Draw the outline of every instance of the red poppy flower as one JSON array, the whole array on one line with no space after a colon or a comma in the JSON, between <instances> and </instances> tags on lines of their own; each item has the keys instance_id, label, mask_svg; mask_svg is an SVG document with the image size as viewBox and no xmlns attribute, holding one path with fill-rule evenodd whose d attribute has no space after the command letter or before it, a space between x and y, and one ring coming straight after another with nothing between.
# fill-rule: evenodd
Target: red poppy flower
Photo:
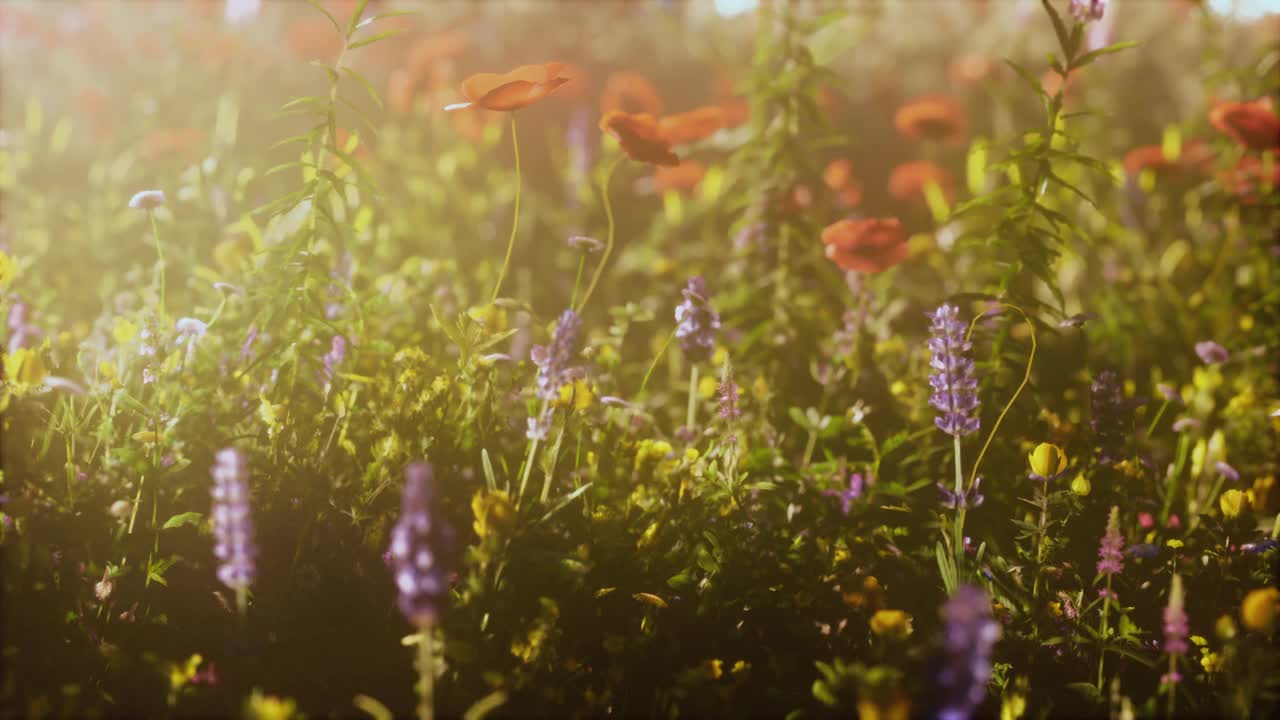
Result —
<instances>
[{"instance_id":1,"label":"red poppy flower","mask_svg":"<svg viewBox=\"0 0 1280 720\"><path fill-rule=\"evenodd\" d=\"M963 138L967 127L967 119L964 109L955 101L942 95L931 95L915 99L900 107L894 116L894 124L899 133L906 137L918 140L923 139L955 141Z\"/></svg>"},{"instance_id":2,"label":"red poppy flower","mask_svg":"<svg viewBox=\"0 0 1280 720\"><path fill-rule=\"evenodd\" d=\"M506 112L525 108L546 97L570 80L561 74L564 67L562 63L548 63L541 65L525 65L505 74L482 73L469 76L462 84L462 92L468 102L449 105L445 110L455 110L474 106L490 110Z\"/></svg>"},{"instance_id":3,"label":"red poppy flower","mask_svg":"<svg viewBox=\"0 0 1280 720\"><path fill-rule=\"evenodd\" d=\"M717 79L713 85L713 95L716 99L716 103L723 111L724 128L735 128L740 126L748 120L750 115L750 104L748 100L737 94L732 80L722 76Z\"/></svg>"},{"instance_id":4,"label":"red poppy flower","mask_svg":"<svg viewBox=\"0 0 1280 720\"><path fill-rule=\"evenodd\" d=\"M668 191L689 192L696 188L706 173L706 168L702 163L691 160L685 160L674 166L660 166L655 169L655 187L660 194Z\"/></svg>"},{"instance_id":5,"label":"red poppy flower","mask_svg":"<svg viewBox=\"0 0 1280 720\"><path fill-rule=\"evenodd\" d=\"M1126 170L1131 176L1136 176L1145 170L1151 170L1155 175L1158 182L1166 182L1177 183L1192 182L1208 174L1213 162L1213 156L1207 144L1202 141L1192 139L1183 144L1177 160L1173 162L1167 161L1162 147L1157 145L1141 146L1130 151L1125 155L1123 163Z\"/></svg>"},{"instance_id":6,"label":"red poppy flower","mask_svg":"<svg viewBox=\"0 0 1280 720\"><path fill-rule=\"evenodd\" d=\"M861 220L841 220L824 229L821 236L826 256L843 269L867 273L882 272L902 262L909 252L906 234L897 218L869 218Z\"/></svg>"},{"instance_id":7,"label":"red poppy flower","mask_svg":"<svg viewBox=\"0 0 1280 720\"><path fill-rule=\"evenodd\" d=\"M1210 123L1220 131L1234 139L1237 143L1250 149L1260 151L1280 147L1280 120L1275 111L1270 96L1249 102L1219 102L1214 104L1209 114Z\"/></svg>"},{"instance_id":8,"label":"red poppy flower","mask_svg":"<svg viewBox=\"0 0 1280 720\"><path fill-rule=\"evenodd\" d=\"M627 156L633 160L659 165L674 166L679 164L680 160L671 150L670 142L661 134L658 122L652 115L646 113L630 114L614 110L604 116L599 125L600 129L616 138Z\"/></svg>"},{"instance_id":9,"label":"red poppy flower","mask_svg":"<svg viewBox=\"0 0 1280 720\"><path fill-rule=\"evenodd\" d=\"M694 110L663 117L659 120L659 132L673 145L681 145L697 141L711 135L724 126L724 110L717 106L704 106Z\"/></svg>"},{"instance_id":10,"label":"red poppy flower","mask_svg":"<svg viewBox=\"0 0 1280 720\"><path fill-rule=\"evenodd\" d=\"M1264 158L1269 155L1270 177L1266 177L1266 162L1250 154L1240 158L1235 166L1221 175L1220 182L1227 190L1237 196L1243 204L1250 205L1255 204L1262 198L1262 191L1268 187L1271 194L1280 191L1280 152L1272 150L1264 154Z\"/></svg>"},{"instance_id":11,"label":"red poppy flower","mask_svg":"<svg viewBox=\"0 0 1280 720\"><path fill-rule=\"evenodd\" d=\"M862 202L862 189L853 178L851 163L845 159L837 159L830 162L824 170L823 176L824 182L836 195L838 203L841 207L848 208L856 206Z\"/></svg>"},{"instance_id":12,"label":"red poppy flower","mask_svg":"<svg viewBox=\"0 0 1280 720\"><path fill-rule=\"evenodd\" d=\"M917 161L900 164L892 170L888 185L889 193L895 198L902 201L924 199L924 189L929 182L937 182L949 202L954 198L954 182L950 174L943 168L931 162L925 161Z\"/></svg>"},{"instance_id":13,"label":"red poppy flower","mask_svg":"<svg viewBox=\"0 0 1280 720\"><path fill-rule=\"evenodd\" d=\"M623 71L610 74L601 97L601 112L603 116L615 111L633 114L647 113L656 117L661 115L664 105L662 99L653 83L647 77L637 72Z\"/></svg>"}]
</instances>

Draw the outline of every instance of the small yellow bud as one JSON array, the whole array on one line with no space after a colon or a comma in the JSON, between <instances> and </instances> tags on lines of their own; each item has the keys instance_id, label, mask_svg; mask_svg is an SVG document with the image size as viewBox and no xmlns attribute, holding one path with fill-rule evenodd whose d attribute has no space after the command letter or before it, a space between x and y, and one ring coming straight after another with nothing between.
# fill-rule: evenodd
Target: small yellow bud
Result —
<instances>
[{"instance_id":1,"label":"small yellow bud","mask_svg":"<svg viewBox=\"0 0 1280 720\"><path fill-rule=\"evenodd\" d=\"M1280 590L1273 587L1254 590L1247 594L1241 606L1241 618L1245 626L1250 630L1269 634L1274 630L1280 613Z\"/></svg>"},{"instance_id":2,"label":"small yellow bud","mask_svg":"<svg viewBox=\"0 0 1280 720\"><path fill-rule=\"evenodd\" d=\"M1226 518L1234 518L1240 515L1243 510L1248 506L1248 499L1245 493L1237 489L1230 489L1223 492L1219 497L1219 506Z\"/></svg>"},{"instance_id":3,"label":"small yellow bud","mask_svg":"<svg viewBox=\"0 0 1280 720\"><path fill-rule=\"evenodd\" d=\"M1058 446L1048 443L1040 443L1028 457L1031 468L1033 473L1043 478L1051 478L1060 474L1067 468L1068 458Z\"/></svg>"},{"instance_id":4,"label":"small yellow bud","mask_svg":"<svg viewBox=\"0 0 1280 720\"><path fill-rule=\"evenodd\" d=\"M709 400L714 397L718 386L718 382L716 378L708 376L704 376L699 380L698 387L698 396L704 400Z\"/></svg>"},{"instance_id":5,"label":"small yellow bud","mask_svg":"<svg viewBox=\"0 0 1280 720\"><path fill-rule=\"evenodd\" d=\"M1091 484L1088 478L1082 473L1075 477L1071 484L1071 491L1078 496L1088 496L1091 492Z\"/></svg>"}]
</instances>

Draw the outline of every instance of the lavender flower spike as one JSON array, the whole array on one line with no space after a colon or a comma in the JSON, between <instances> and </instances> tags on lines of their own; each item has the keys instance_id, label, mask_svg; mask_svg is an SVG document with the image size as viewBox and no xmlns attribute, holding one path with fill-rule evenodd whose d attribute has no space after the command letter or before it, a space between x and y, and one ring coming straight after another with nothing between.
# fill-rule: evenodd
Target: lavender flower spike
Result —
<instances>
[{"instance_id":1,"label":"lavender flower spike","mask_svg":"<svg viewBox=\"0 0 1280 720\"><path fill-rule=\"evenodd\" d=\"M675 318L678 324L675 334L685 355L694 363L711 358L717 334L721 327L720 316L709 304L705 279L699 275L689 278L686 288L682 292L684 299L675 309Z\"/></svg>"},{"instance_id":2,"label":"lavender flower spike","mask_svg":"<svg viewBox=\"0 0 1280 720\"><path fill-rule=\"evenodd\" d=\"M1098 553L1097 572L1101 575L1113 575L1122 572L1124 567L1123 560L1125 541L1119 530L1118 508L1113 505L1106 530L1101 540Z\"/></svg>"},{"instance_id":3,"label":"lavender flower spike","mask_svg":"<svg viewBox=\"0 0 1280 720\"><path fill-rule=\"evenodd\" d=\"M1104 15L1106 7L1106 0L1071 0L1069 10L1073 17L1080 22L1084 22L1101 20Z\"/></svg>"},{"instance_id":4,"label":"lavender flower spike","mask_svg":"<svg viewBox=\"0 0 1280 720\"><path fill-rule=\"evenodd\" d=\"M927 344L933 355L929 365L934 369L929 379L933 392L929 403L940 412L934 423L945 432L956 437L962 437L978 430L979 420L974 414L979 404L973 361L965 355L972 345L964 339L966 325L958 319L959 309L945 303L929 316L932 322L930 329L932 337Z\"/></svg>"},{"instance_id":5,"label":"lavender flower spike","mask_svg":"<svg viewBox=\"0 0 1280 720\"><path fill-rule=\"evenodd\" d=\"M215 464L211 473L214 481L212 518L215 543L215 555L221 563L217 571L218 580L241 594L254 580L256 575L254 531L249 500L247 461L243 453L233 447L217 451Z\"/></svg>"},{"instance_id":6,"label":"lavender flower spike","mask_svg":"<svg viewBox=\"0 0 1280 720\"><path fill-rule=\"evenodd\" d=\"M1188 618L1184 608L1184 595L1181 576L1175 573L1172 578L1168 602L1163 614L1164 650L1169 657L1169 670L1161 679L1162 683L1175 684L1181 681L1181 676L1177 669L1177 659L1186 654L1188 647L1187 640L1189 633Z\"/></svg>"},{"instance_id":7,"label":"lavender flower spike","mask_svg":"<svg viewBox=\"0 0 1280 720\"><path fill-rule=\"evenodd\" d=\"M539 369L537 380L537 396L548 402L556 398L559 390L570 378L572 374L571 362L576 351L581 328L581 319L573 309L567 309L560 315L550 346L535 346L531 351L531 359Z\"/></svg>"},{"instance_id":8,"label":"lavender flower spike","mask_svg":"<svg viewBox=\"0 0 1280 720\"><path fill-rule=\"evenodd\" d=\"M397 587L399 608L406 619L420 626L434 622L438 614L440 601L447 591L444 572L440 557L447 539L443 526L433 520L430 506L434 496L431 465L423 462L412 463L406 470L400 518L392 530L389 551Z\"/></svg>"},{"instance_id":9,"label":"lavender flower spike","mask_svg":"<svg viewBox=\"0 0 1280 720\"><path fill-rule=\"evenodd\" d=\"M992 651L1000 636L1000 627L992 616L990 599L982 589L972 585L962 585L942 608L944 630L941 666L937 678L939 694L942 704L935 716L941 720L968 720L984 700L992 673Z\"/></svg>"}]
</instances>

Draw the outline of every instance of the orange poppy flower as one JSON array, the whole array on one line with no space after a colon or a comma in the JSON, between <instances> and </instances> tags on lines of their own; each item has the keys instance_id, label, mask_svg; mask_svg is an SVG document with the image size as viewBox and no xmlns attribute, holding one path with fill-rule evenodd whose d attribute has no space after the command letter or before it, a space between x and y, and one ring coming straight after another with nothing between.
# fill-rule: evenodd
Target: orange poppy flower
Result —
<instances>
[{"instance_id":1,"label":"orange poppy flower","mask_svg":"<svg viewBox=\"0 0 1280 720\"><path fill-rule=\"evenodd\" d=\"M825 228L821 235L827 257L843 269L866 273L879 273L900 263L907 257L909 249L906 234L897 218L868 218L861 220L841 220Z\"/></svg>"},{"instance_id":2,"label":"orange poppy flower","mask_svg":"<svg viewBox=\"0 0 1280 720\"><path fill-rule=\"evenodd\" d=\"M750 104L747 99L737 94L732 80L722 76L716 80L713 86L713 94L716 99L716 104L723 110L723 117L724 127L732 129L743 125L750 117Z\"/></svg>"},{"instance_id":3,"label":"orange poppy flower","mask_svg":"<svg viewBox=\"0 0 1280 720\"><path fill-rule=\"evenodd\" d=\"M1174 162L1169 162L1165 157L1163 149L1160 145L1141 146L1130 151L1124 157L1123 164L1129 174L1135 176L1148 169L1156 175L1157 181L1179 183L1193 181L1208 173L1213 163L1213 156L1207 144L1202 141L1193 139L1183 144L1178 159Z\"/></svg>"},{"instance_id":4,"label":"orange poppy flower","mask_svg":"<svg viewBox=\"0 0 1280 720\"><path fill-rule=\"evenodd\" d=\"M894 116L894 125L898 132L905 137L918 140L925 139L955 141L961 139L966 132L967 122L965 111L956 101L941 95L930 95L915 99L900 107Z\"/></svg>"},{"instance_id":5,"label":"orange poppy flower","mask_svg":"<svg viewBox=\"0 0 1280 720\"><path fill-rule=\"evenodd\" d=\"M659 121L659 132L673 145L680 145L694 142L709 136L724 126L724 110L717 106L704 106L694 110L663 117Z\"/></svg>"},{"instance_id":6,"label":"orange poppy flower","mask_svg":"<svg viewBox=\"0 0 1280 720\"><path fill-rule=\"evenodd\" d=\"M670 142L660 133L658 121L648 113L630 114L618 111L613 111L605 115L599 123L600 129L616 138L627 156L633 160L659 165L672 166L678 165L680 160L671 150Z\"/></svg>"},{"instance_id":7,"label":"orange poppy flower","mask_svg":"<svg viewBox=\"0 0 1280 720\"><path fill-rule=\"evenodd\" d=\"M417 79L423 75L437 62L455 57L465 51L470 43L466 33L455 30L438 33L421 38L410 47L405 64L406 69Z\"/></svg>"},{"instance_id":8,"label":"orange poppy flower","mask_svg":"<svg viewBox=\"0 0 1280 720\"><path fill-rule=\"evenodd\" d=\"M143 154L150 159L171 155L175 155L186 161L193 161L200 150L205 140L205 132L198 128L158 128L149 132L145 137L143 143Z\"/></svg>"},{"instance_id":9,"label":"orange poppy flower","mask_svg":"<svg viewBox=\"0 0 1280 720\"><path fill-rule=\"evenodd\" d=\"M611 74L607 80L606 85L601 97L601 112L603 116L615 111L633 114L649 114L655 116L660 116L664 107L662 99L653 83L645 76L637 72L623 71Z\"/></svg>"},{"instance_id":10,"label":"orange poppy flower","mask_svg":"<svg viewBox=\"0 0 1280 720\"><path fill-rule=\"evenodd\" d=\"M924 199L924 189L929 182L937 182L949 202L953 199L954 183L952 176L943 168L929 161L915 161L899 165L891 171L888 186L889 193L895 198L901 201Z\"/></svg>"},{"instance_id":11,"label":"orange poppy flower","mask_svg":"<svg viewBox=\"0 0 1280 720\"><path fill-rule=\"evenodd\" d=\"M517 110L527 107L551 94L570 80L562 75L564 64L555 62L538 65L523 65L506 74L482 73L472 75L462 82L462 92L468 101L447 106L445 110L455 110L474 106L490 110L506 112Z\"/></svg>"},{"instance_id":12,"label":"orange poppy flower","mask_svg":"<svg viewBox=\"0 0 1280 720\"><path fill-rule=\"evenodd\" d=\"M685 160L674 166L660 166L655 169L655 185L657 192L664 193L668 191L689 192L696 188L706 173L706 169L703 164L692 160Z\"/></svg>"},{"instance_id":13,"label":"orange poppy flower","mask_svg":"<svg viewBox=\"0 0 1280 720\"><path fill-rule=\"evenodd\" d=\"M1239 144L1253 150L1264 150L1280 147L1280 120L1275 111L1270 96L1248 102L1216 102L1210 111L1209 120L1214 127L1232 138Z\"/></svg>"},{"instance_id":14,"label":"orange poppy flower","mask_svg":"<svg viewBox=\"0 0 1280 720\"><path fill-rule=\"evenodd\" d=\"M564 64L561 75L569 80L561 94L568 101L578 101L583 99L587 94L590 84L590 79L588 74L582 66L576 63L569 62Z\"/></svg>"}]
</instances>

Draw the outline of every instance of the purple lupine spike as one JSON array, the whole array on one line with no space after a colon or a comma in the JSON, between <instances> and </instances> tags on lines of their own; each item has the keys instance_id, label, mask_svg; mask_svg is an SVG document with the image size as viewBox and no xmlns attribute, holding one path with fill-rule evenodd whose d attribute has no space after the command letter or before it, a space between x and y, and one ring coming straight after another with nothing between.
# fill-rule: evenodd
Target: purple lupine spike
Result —
<instances>
[{"instance_id":1,"label":"purple lupine spike","mask_svg":"<svg viewBox=\"0 0 1280 720\"><path fill-rule=\"evenodd\" d=\"M958 494L940 482L937 486L943 497L943 505L949 509L966 508L974 508L983 504L985 497L980 493L981 476L977 476L970 487L962 493Z\"/></svg>"},{"instance_id":2,"label":"purple lupine spike","mask_svg":"<svg viewBox=\"0 0 1280 720\"><path fill-rule=\"evenodd\" d=\"M1172 685L1181 681L1181 677L1176 668L1178 658L1186 654L1188 648L1189 622L1184 606L1184 595L1181 576L1175 573L1172 579L1168 603L1163 613L1164 651L1170 658L1170 671L1161 678L1162 682Z\"/></svg>"},{"instance_id":3,"label":"purple lupine spike","mask_svg":"<svg viewBox=\"0 0 1280 720\"><path fill-rule=\"evenodd\" d=\"M940 412L934 423L945 432L959 438L977 431L980 423L975 414L979 404L973 361L966 356L972 345L964 339L966 327L959 319L959 310L955 306L944 304L930 315L932 336L927 344L932 353L930 365L934 370L929 379L933 392L929 403Z\"/></svg>"},{"instance_id":4,"label":"purple lupine spike","mask_svg":"<svg viewBox=\"0 0 1280 720\"><path fill-rule=\"evenodd\" d=\"M537 377L537 394L541 399L549 401L556 399L559 390L570 378L572 374L571 363L575 354L581 329L581 319L573 309L567 309L560 315L550 346L535 346L531 352L531 359L539 369Z\"/></svg>"},{"instance_id":5,"label":"purple lupine spike","mask_svg":"<svg viewBox=\"0 0 1280 720\"><path fill-rule=\"evenodd\" d=\"M21 348L31 346L34 340L41 335L40 329L28 322L28 306L22 302L16 302L11 307L8 315L7 322L10 335L8 349L11 353Z\"/></svg>"},{"instance_id":6,"label":"purple lupine spike","mask_svg":"<svg viewBox=\"0 0 1280 720\"><path fill-rule=\"evenodd\" d=\"M731 370L726 373L724 380L717 387L717 396L719 407L719 416L723 419L730 422L737 420L742 413L738 403L739 388Z\"/></svg>"},{"instance_id":7,"label":"purple lupine spike","mask_svg":"<svg viewBox=\"0 0 1280 720\"><path fill-rule=\"evenodd\" d=\"M441 600L447 591L445 572L441 560L448 540L443 525L432 518L430 505L434 499L434 486L431 466L424 462L417 462L407 466L401 500L401 516L392 530L388 553L390 558L398 591L398 603L403 616L416 625L432 623L438 615Z\"/></svg>"},{"instance_id":8,"label":"purple lupine spike","mask_svg":"<svg viewBox=\"0 0 1280 720\"><path fill-rule=\"evenodd\" d=\"M331 341L330 351L323 356L323 362L322 379L326 382L332 381L336 371L337 366L341 364L345 358L347 347L347 342L344 336L340 335L334 335Z\"/></svg>"},{"instance_id":9,"label":"purple lupine spike","mask_svg":"<svg viewBox=\"0 0 1280 720\"><path fill-rule=\"evenodd\" d=\"M675 307L675 319L678 324L675 334L685 355L692 361L697 362L711 358L717 334L721 327L720 316L709 304L705 279L699 275L689 278L687 285L682 291L685 300Z\"/></svg>"},{"instance_id":10,"label":"purple lupine spike","mask_svg":"<svg viewBox=\"0 0 1280 720\"><path fill-rule=\"evenodd\" d=\"M1118 512L1118 507L1113 507L1109 519L1106 530L1101 540L1098 553L1097 572L1102 575L1113 575L1122 572L1124 567L1123 557L1125 544L1124 538L1119 529Z\"/></svg>"},{"instance_id":11,"label":"purple lupine spike","mask_svg":"<svg viewBox=\"0 0 1280 720\"><path fill-rule=\"evenodd\" d=\"M1001 634L999 624L993 619L990 600L985 591L973 585L962 585L941 609L944 625L941 664L937 677L938 689L941 705L936 715L940 720L968 720L984 700L992 673L992 651Z\"/></svg>"},{"instance_id":12,"label":"purple lupine spike","mask_svg":"<svg viewBox=\"0 0 1280 720\"><path fill-rule=\"evenodd\" d=\"M1095 437L1094 441L1099 450L1099 461L1108 464L1112 464L1124 459L1125 434L1124 429L1127 406L1123 399L1120 384L1117 376L1113 371L1107 370L1098 374L1091 386L1091 397L1092 415L1090 425Z\"/></svg>"},{"instance_id":13,"label":"purple lupine spike","mask_svg":"<svg viewBox=\"0 0 1280 720\"><path fill-rule=\"evenodd\" d=\"M247 461L243 453L235 448L227 448L217 452L211 473L214 481L212 518L215 543L214 554L221 563L217 571L218 580L237 591L246 589L256 578L254 529L249 501Z\"/></svg>"}]
</instances>

